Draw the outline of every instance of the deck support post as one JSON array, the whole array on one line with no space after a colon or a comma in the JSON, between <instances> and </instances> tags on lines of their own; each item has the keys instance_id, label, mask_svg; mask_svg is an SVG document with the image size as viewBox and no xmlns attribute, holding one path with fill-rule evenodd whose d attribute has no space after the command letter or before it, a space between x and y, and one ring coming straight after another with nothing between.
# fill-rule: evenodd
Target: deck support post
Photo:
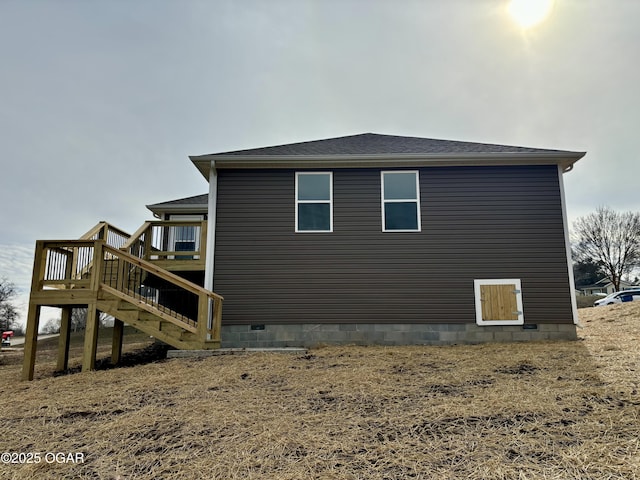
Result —
<instances>
[{"instance_id":1,"label":"deck support post","mask_svg":"<svg viewBox=\"0 0 640 480\"><path fill-rule=\"evenodd\" d=\"M22 380L33 380L36 355L38 330L41 310L41 306L36 304L30 303L28 312L24 348L24 358L22 374Z\"/></svg>"},{"instance_id":2,"label":"deck support post","mask_svg":"<svg viewBox=\"0 0 640 480\"><path fill-rule=\"evenodd\" d=\"M198 300L197 330L197 338L198 342L204 343L208 340L209 322L209 300L207 296L200 294Z\"/></svg>"},{"instance_id":3,"label":"deck support post","mask_svg":"<svg viewBox=\"0 0 640 480\"><path fill-rule=\"evenodd\" d=\"M100 313L97 309L97 298L92 302L88 303L83 353L82 368L83 372L95 370L98 334L99 320ZM97 240L94 245L93 262L93 267L91 271L91 290L97 295L102 277L103 273L104 252L102 251L106 240Z\"/></svg>"},{"instance_id":4,"label":"deck support post","mask_svg":"<svg viewBox=\"0 0 640 480\"><path fill-rule=\"evenodd\" d=\"M68 368L69 348L70 334L71 328L72 307L62 307L61 323L60 328L60 332L58 346L57 362L56 371L63 371Z\"/></svg>"},{"instance_id":5,"label":"deck support post","mask_svg":"<svg viewBox=\"0 0 640 480\"><path fill-rule=\"evenodd\" d=\"M221 343L221 330L222 308L222 299L217 299L215 300L209 300L213 308L213 316L212 336L211 340Z\"/></svg>"},{"instance_id":6,"label":"deck support post","mask_svg":"<svg viewBox=\"0 0 640 480\"><path fill-rule=\"evenodd\" d=\"M120 363L122 354L123 337L124 329L124 322L118 319L114 319L112 346L111 364L115 365Z\"/></svg>"},{"instance_id":7,"label":"deck support post","mask_svg":"<svg viewBox=\"0 0 640 480\"><path fill-rule=\"evenodd\" d=\"M95 303L88 304L84 343L82 366L82 372L95 370L98 334L99 318L99 312L96 307Z\"/></svg>"},{"instance_id":8,"label":"deck support post","mask_svg":"<svg viewBox=\"0 0 640 480\"><path fill-rule=\"evenodd\" d=\"M37 339L41 310L41 306L30 299L26 325L23 366L22 375L22 380L33 380L36 355ZM45 273L46 263L46 257L43 241L36 241L36 246L34 256L34 263L31 287L31 295L35 292L39 291Z\"/></svg>"}]
</instances>

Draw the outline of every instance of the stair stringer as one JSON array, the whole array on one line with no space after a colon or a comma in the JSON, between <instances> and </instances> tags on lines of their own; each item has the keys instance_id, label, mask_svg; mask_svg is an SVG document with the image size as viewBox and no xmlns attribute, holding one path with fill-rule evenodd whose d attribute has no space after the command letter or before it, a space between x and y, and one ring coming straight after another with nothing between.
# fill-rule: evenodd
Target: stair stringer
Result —
<instances>
[{"instance_id":1,"label":"stair stringer","mask_svg":"<svg viewBox=\"0 0 640 480\"><path fill-rule=\"evenodd\" d=\"M204 341L197 338L194 327L177 324L183 323L161 312L153 312L154 308L137 301L129 301L103 290L99 296L97 303L98 309L131 326L175 348L185 350L220 348L219 342Z\"/></svg>"}]
</instances>

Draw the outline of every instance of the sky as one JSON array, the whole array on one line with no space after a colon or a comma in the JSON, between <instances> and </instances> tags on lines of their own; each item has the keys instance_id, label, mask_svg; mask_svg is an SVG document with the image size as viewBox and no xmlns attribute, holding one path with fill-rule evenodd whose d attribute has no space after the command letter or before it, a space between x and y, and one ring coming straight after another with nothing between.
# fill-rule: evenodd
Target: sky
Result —
<instances>
[{"instance_id":1,"label":"sky","mask_svg":"<svg viewBox=\"0 0 640 480\"><path fill-rule=\"evenodd\" d=\"M76 239L103 219L131 233L152 216L145 205L207 192L209 186L187 156L311 140L369 132L588 152L564 178L569 223L605 204L618 211L640 211L640 163L636 157L640 110L640 65L638 61L640 4L637 0L556 0L550 16L529 30L519 27L507 12L508 0L180 0L0 0L0 205L0 276L10 279L19 288L18 307L25 317L36 239Z\"/></svg>"}]
</instances>

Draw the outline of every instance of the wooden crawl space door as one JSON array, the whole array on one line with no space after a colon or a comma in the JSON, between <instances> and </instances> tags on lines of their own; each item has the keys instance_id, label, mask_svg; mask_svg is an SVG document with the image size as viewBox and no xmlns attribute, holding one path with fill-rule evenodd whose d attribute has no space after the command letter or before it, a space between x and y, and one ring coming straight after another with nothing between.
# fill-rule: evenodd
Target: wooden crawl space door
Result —
<instances>
[{"instance_id":1,"label":"wooden crawl space door","mask_svg":"<svg viewBox=\"0 0 640 480\"><path fill-rule=\"evenodd\" d=\"M483 279L474 281L476 314L476 323L479 325L523 325L524 319L522 301L522 292L520 279Z\"/></svg>"}]
</instances>

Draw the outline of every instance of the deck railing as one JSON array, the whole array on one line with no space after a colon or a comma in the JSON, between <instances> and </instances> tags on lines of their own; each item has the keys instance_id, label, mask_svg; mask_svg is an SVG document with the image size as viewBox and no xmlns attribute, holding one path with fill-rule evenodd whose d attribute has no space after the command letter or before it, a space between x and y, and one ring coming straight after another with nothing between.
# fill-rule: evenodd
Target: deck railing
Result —
<instances>
[{"instance_id":1,"label":"deck railing","mask_svg":"<svg viewBox=\"0 0 640 480\"><path fill-rule=\"evenodd\" d=\"M81 289L85 292L102 289L113 296L132 303L165 321L173 323L186 330L196 333L201 340L220 341L221 318L223 297L207 290L153 264L107 244L104 239L95 240L43 241L36 242L35 266L32 288L32 296L45 303L48 290L58 290ZM64 301L61 292L55 297L58 302Z\"/></svg>"},{"instance_id":2,"label":"deck railing","mask_svg":"<svg viewBox=\"0 0 640 480\"><path fill-rule=\"evenodd\" d=\"M38 242L36 250L36 258L42 258L38 278L34 278L39 290L50 288L66 289L71 288L88 288L90 284L88 273L94 257L94 247L95 241L87 240L74 240L72 241L48 241Z\"/></svg>"},{"instance_id":3,"label":"deck railing","mask_svg":"<svg viewBox=\"0 0 640 480\"><path fill-rule=\"evenodd\" d=\"M149 221L144 223L120 248L134 256L149 261L160 264L167 267L178 262L185 267L191 264L191 269L204 269L205 252L207 229L207 221L171 221Z\"/></svg>"},{"instance_id":4,"label":"deck railing","mask_svg":"<svg viewBox=\"0 0 640 480\"><path fill-rule=\"evenodd\" d=\"M129 234L106 222L100 222L81 237L82 240L105 240L106 245L126 252L141 259L154 262L166 269L179 270L204 270L207 229L207 222L198 220L194 221L171 220L167 221L146 221L133 235Z\"/></svg>"},{"instance_id":5,"label":"deck railing","mask_svg":"<svg viewBox=\"0 0 640 480\"><path fill-rule=\"evenodd\" d=\"M101 221L95 226L79 238L81 239L92 240L104 239L107 245L116 248L121 248L132 236L107 222Z\"/></svg>"}]
</instances>

